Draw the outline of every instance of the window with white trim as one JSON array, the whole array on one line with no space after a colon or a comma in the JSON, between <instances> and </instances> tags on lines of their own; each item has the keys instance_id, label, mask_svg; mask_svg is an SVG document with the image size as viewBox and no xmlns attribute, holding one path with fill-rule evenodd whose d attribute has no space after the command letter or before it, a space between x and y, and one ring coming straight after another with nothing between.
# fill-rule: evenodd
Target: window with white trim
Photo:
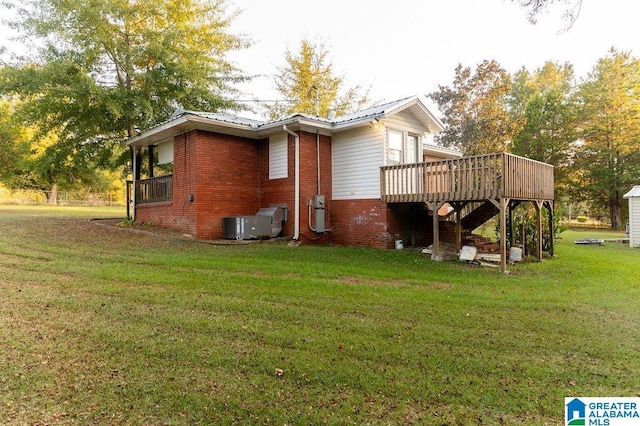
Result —
<instances>
[{"instance_id":1,"label":"window with white trim","mask_svg":"<svg viewBox=\"0 0 640 426\"><path fill-rule=\"evenodd\" d=\"M421 138L414 134L393 130L387 130L386 164L391 165L422 162Z\"/></svg>"},{"instance_id":2,"label":"window with white trim","mask_svg":"<svg viewBox=\"0 0 640 426\"><path fill-rule=\"evenodd\" d=\"M390 165L403 164L403 133L398 131L388 130L387 135L387 147L386 164Z\"/></svg>"}]
</instances>

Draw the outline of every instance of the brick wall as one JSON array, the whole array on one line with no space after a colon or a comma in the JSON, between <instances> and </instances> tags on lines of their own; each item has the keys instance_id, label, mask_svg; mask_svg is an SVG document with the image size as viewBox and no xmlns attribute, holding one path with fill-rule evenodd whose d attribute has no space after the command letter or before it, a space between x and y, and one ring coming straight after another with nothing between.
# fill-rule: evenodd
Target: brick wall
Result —
<instances>
[{"instance_id":1,"label":"brick wall","mask_svg":"<svg viewBox=\"0 0 640 426\"><path fill-rule=\"evenodd\" d=\"M331 197L331 137L319 135L319 144L317 142L315 133L299 132L300 156L300 240L304 242L326 242L330 236L317 234L309 229L308 211L308 203L318 191L318 146L319 146L320 168L320 191L326 198L329 205ZM260 151L260 207L269 207L273 205L285 205L288 209L288 220L283 229L283 235L290 237L294 235L295 191L295 140L294 136L288 136L288 177L279 179L269 180L269 159L268 140L262 141L259 151ZM325 227L330 226L328 214L325 210ZM314 224L314 214L312 209L312 227Z\"/></svg>"},{"instance_id":2,"label":"brick wall","mask_svg":"<svg viewBox=\"0 0 640 426\"><path fill-rule=\"evenodd\" d=\"M287 208L288 220L283 229L283 235L292 237L294 228L293 224L294 208L294 139L289 136L287 153L288 165L288 175L286 178L274 179L269 179L269 143L268 139L260 140L258 165L259 177L259 195L258 200L260 208L269 207L273 205L279 205Z\"/></svg>"},{"instance_id":3,"label":"brick wall","mask_svg":"<svg viewBox=\"0 0 640 426\"><path fill-rule=\"evenodd\" d=\"M255 214L259 207L259 177L258 173L259 155L258 142L253 140L221 134L197 131L194 143L192 145L193 152L190 161L190 174L194 176L196 185L195 196L197 232L198 238L221 238L223 234L223 218L228 216L249 215ZM176 199L174 194L174 204Z\"/></svg>"},{"instance_id":4,"label":"brick wall","mask_svg":"<svg viewBox=\"0 0 640 426\"><path fill-rule=\"evenodd\" d=\"M222 238L222 220L226 216L253 215L259 208L284 204L288 209L288 220L282 233L289 238L294 235L294 183L295 139L290 135L288 139L288 178L270 180L268 139L255 140L201 131L193 131L174 138L174 161L173 202L138 206L136 210L136 220L178 229L205 239ZM355 200L332 200L331 137L319 135L320 176L320 193L326 196L325 226L332 229L331 233L317 234L309 229L309 202L318 191L318 152L315 133L300 132L300 240L305 243L322 243L331 242L345 245L393 248L396 240L402 240L408 245L425 246L432 243L432 221L424 204L387 204L377 199ZM313 227L315 210L311 209ZM445 230L444 239L451 238ZM193 201L188 200L193 193Z\"/></svg>"},{"instance_id":5,"label":"brick wall","mask_svg":"<svg viewBox=\"0 0 640 426\"><path fill-rule=\"evenodd\" d=\"M195 193L195 181L189 159L194 156L195 131L177 136L174 139L173 188L173 201L168 203L136 205L136 222L149 223L169 228L177 229L189 234L197 235L196 209L195 204L187 201L190 193Z\"/></svg>"},{"instance_id":6,"label":"brick wall","mask_svg":"<svg viewBox=\"0 0 640 426\"><path fill-rule=\"evenodd\" d=\"M388 248L393 246L396 236L389 233L387 221L387 205L381 201L374 199L364 200L333 200L331 204L331 223L332 227L331 240L338 244L356 246L366 246L378 248Z\"/></svg>"},{"instance_id":7,"label":"brick wall","mask_svg":"<svg viewBox=\"0 0 640 426\"><path fill-rule=\"evenodd\" d=\"M253 140L232 136L200 131L193 131L175 137L174 142L173 185L173 202L156 205L139 205L136 209L136 221L147 222L183 231L204 239L216 239L222 237L222 221L225 216L248 215L256 214L259 204L259 177L257 167L260 154L258 147L259 143ZM189 201L192 194L194 201Z\"/></svg>"}]
</instances>

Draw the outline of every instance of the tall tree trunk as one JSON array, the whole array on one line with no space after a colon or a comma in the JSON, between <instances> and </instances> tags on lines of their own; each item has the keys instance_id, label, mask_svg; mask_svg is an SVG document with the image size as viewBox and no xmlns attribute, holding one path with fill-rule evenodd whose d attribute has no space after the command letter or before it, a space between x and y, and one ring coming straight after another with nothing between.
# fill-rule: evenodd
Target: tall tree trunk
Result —
<instances>
[{"instance_id":1,"label":"tall tree trunk","mask_svg":"<svg viewBox=\"0 0 640 426\"><path fill-rule=\"evenodd\" d=\"M609 204L611 227L613 229L619 229L621 225L622 200L623 199L619 195L619 191L614 191L611 195L609 200Z\"/></svg>"},{"instance_id":2,"label":"tall tree trunk","mask_svg":"<svg viewBox=\"0 0 640 426\"><path fill-rule=\"evenodd\" d=\"M58 187L57 184L53 184L50 191L47 192L47 203L50 204L57 204L58 191Z\"/></svg>"}]
</instances>

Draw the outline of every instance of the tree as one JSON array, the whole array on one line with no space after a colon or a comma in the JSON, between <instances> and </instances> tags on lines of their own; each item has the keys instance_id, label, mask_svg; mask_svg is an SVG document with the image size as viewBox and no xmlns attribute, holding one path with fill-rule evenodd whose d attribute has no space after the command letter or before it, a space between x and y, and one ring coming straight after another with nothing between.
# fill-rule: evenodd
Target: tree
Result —
<instances>
[{"instance_id":1,"label":"tree","mask_svg":"<svg viewBox=\"0 0 640 426\"><path fill-rule=\"evenodd\" d=\"M27 141L28 137L27 131L18 123L16 123L14 112L16 103L4 98L0 98L0 182L4 182L9 186L14 186L20 180L16 178L16 172L19 168L22 160L27 154L28 150L28 145Z\"/></svg>"},{"instance_id":2,"label":"tree","mask_svg":"<svg viewBox=\"0 0 640 426\"><path fill-rule=\"evenodd\" d=\"M225 97L233 90L232 83L245 78L223 57L227 52L245 46L244 40L227 32L232 17L225 16L225 0L139 0L134 2L113 0L10 0L4 5L18 10L12 26L20 31L24 38L37 40L33 56L18 58L0 70L0 93L12 93L20 95L24 101L17 113L26 121L37 127L36 137L47 138L52 132L56 135L50 167L57 168L70 161L76 170L111 166L116 155L124 153L123 139L166 118L178 106L191 109L218 110L237 106Z\"/></svg>"},{"instance_id":3,"label":"tree","mask_svg":"<svg viewBox=\"0 0 640 426\"><path fill-rule=\"evenodd\" d=\"M509 102L511 116L516 120L524 119L524 126L513 138L512 153L554 165L556 186L560 193L567 192L569 166L572 154L572 147L577 138L575 104L573 93L573 68L570 64L558 65L548 61L543 67L530 74L524 69L515 74Z\"/></svg>"},{"instance_id":4,"label":"tree","mask_svg":"<svg viewBox=\"0 0 640 426\"><path fill-rule=\"evenodd\" d=\"M608 209L612 228L618 228L622 225L623 194L637 182L640 172L640 61L627 53L611 49L608 56L601 58L595 66L588 79L580 85L578 94L581 102L580 117L582 146L576 157L576 184L580 187L585 198L595 206L602 206Z\"/></svg>"},{"instance_id":5,"label":"tree","mask_svg":"<svg viewBox=\"0 0 640 426\"><path fill-rule=\"evenodd\" d=\"M562 3L570 5L565 11L563 17L568 23L567 29L569 29L576 21L580 13L582 6L582 0L511 0L516 1L527 10L527 17L530 23L535 25L537 22L538 16L550 6L558 3Z\"/></svg>"},{"instance_id":6,"label":"tree","mask_svg":"<svg viewBox=\"0 0 640 426\"><path fill-rule=\"evenodd\" d=\"M436 140L446 146L457 148L467 155L475 155L506 151L509 143L521 124L511 118L507 108L506 98L511 89L510 76L495 60L489 61L485 60L477 66L473 75L470 68L458 65L455 70L455 77L452 87L439 86L439 91L429 94L444 115L443 121L446 126L445 130L436 136Z\"/></svg>"},{"instance_id":7,"label":"tree","mask_svg":"<svg viewBox=\"0 0 640 426\"><path fill-rule=\"evenodd\" d=\"M520 117L524 115L527 104L531 98L537 94L552 90L564 93L567 97L574 91L575 85L574 69L570 63L558 64L548 60L542 67L531 73L524 68L521 69L512 76L511 82L512 86L508 98L509 111L513 117Z\"/></svg>"},{"instance_id":8,"label":"tree","mask_svg":"<svg viewBox=\"0 0 640 426\"><path fill-rule=\"evenodd\" d=\"M276 89L286 101L273 104L264 104L270 119L278 119L294 113L303 113L326 117L331 109L339 115L357 111L368 103L368 91L363 92L360 86L344 89L344 77L334 75L333 65L328 56L328 50L325 44L320 42L312 42L304 38L297 53L287 50L285 54L286 65L278 68L275 78Z\"/></svg>"}]
</instances>

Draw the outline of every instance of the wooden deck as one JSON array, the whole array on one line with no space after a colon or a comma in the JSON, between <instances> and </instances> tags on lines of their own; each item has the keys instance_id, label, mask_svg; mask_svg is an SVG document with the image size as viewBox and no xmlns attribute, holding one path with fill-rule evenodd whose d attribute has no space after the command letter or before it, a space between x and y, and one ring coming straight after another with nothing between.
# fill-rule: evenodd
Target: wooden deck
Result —
<instances>
[{"instance_id":1,"label":"wooden deck","mask_svg":"<svg viewBox=\"0 0 640 426\"><path fill-rule=\"evenodd\" d=\"M511 213L513 206L526 201L534 202L537 212L537 257L542 260L542 218L541 211L543 207L549 210L549 229L553 230L554 171L553 166L537 161L505 153L485 155L412 164L385 166L380 169L381 200L388 203L424 202L434 213L447 204L455 210L457 248L461 247L461 235L462 219L466 209L481 209L475 205L493 205L500 216L500 234L501 270L506 273L507 235L507 227L512 227ZM433 214L433 259L440 260L439 225L439 215ZM553 237L549 254L553 255Z\"/></svg>"},{"instance_id":2,"label":"wooden deck","mask_svg":"<svg viewBox=\"0 0 640 426\"><path fill-rule=\"evenodd\" d=\"M413 164L405 164L381 167L381 197L383 201L390 203L417 202L429 202L476 201L505 198L530 201L545 201L554 199L554 171L551 165L506 153L460 158Z\"/></svg>"}]
</instances>

